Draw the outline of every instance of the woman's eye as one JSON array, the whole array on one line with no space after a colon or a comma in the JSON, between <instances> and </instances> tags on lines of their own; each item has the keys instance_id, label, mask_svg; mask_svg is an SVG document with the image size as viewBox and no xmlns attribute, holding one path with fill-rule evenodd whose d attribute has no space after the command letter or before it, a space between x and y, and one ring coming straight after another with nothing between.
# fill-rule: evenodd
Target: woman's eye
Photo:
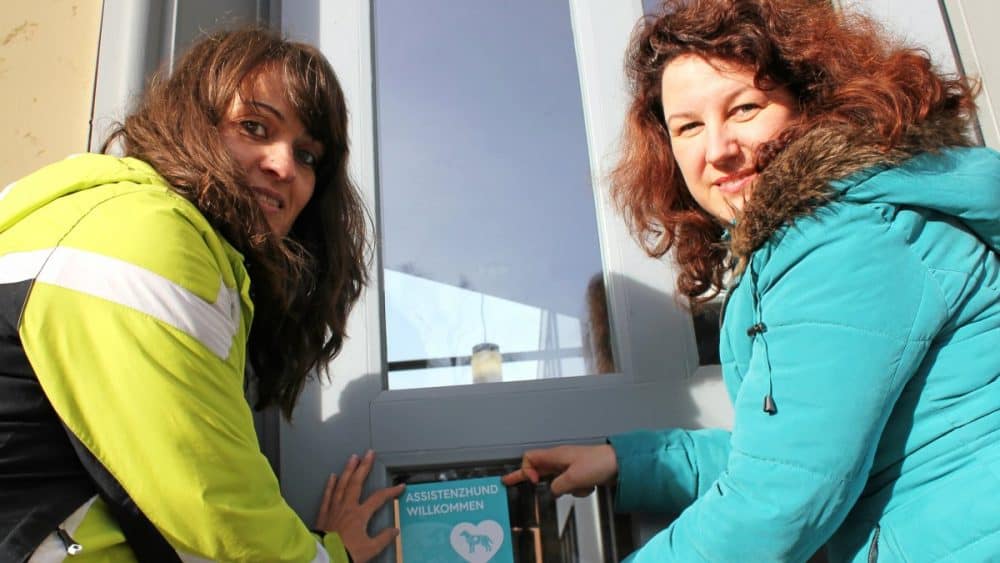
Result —
<instances>
[{"instance_id":1,"label":"woman's eye","mask_svg":"<svg viewBox=\"0 0 1000 563\"><path fill-rule=\"evenodd\" d=\"M736 117L746 118L751 117L756 114L756 112L760 110L761 106L755 103L748 103L737 106L732 112Z\"/></svg>"},{"instance_id":2,"label":"woman's eye","mask_svg":"<svg viewBox=\"0 0 1000 563\"><path fill-rule=\"evenodd\" d=\"M245 120L240 122L241 127L248 133L256 137L266 137L267 133L266 128L259 122L251 120Z\"/></svg>"},{"instance_id":3,"label":"woman's eye","mask_svg":"<svg viewBox=\"0 0 1000 563\"><path fill-rule=\"evenodd\" d=\"M297 150L297 156L298 160L304 164L311 167L315 167L318 163L318 157L310 151L306 150Z\"/></svg>"},{"instance_id":4,"label":"woman's eye","mask_svg":"<svg viewBox=\"0 0 1000 563\"><path fill-rule=\"evenodd\" d=\"M679 136L690 133L697 129L702 124L698 122L689 122L681 125L677 127L675 135Z\"/></svg>"}]
</instances>

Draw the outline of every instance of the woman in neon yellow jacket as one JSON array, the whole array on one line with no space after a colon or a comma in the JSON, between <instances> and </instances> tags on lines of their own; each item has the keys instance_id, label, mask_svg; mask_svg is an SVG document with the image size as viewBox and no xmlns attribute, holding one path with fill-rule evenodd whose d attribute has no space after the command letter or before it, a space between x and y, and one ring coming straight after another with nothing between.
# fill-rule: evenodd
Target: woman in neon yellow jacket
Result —
<instances>
[{"instance_id":1,"label":"woman in neon yellow jacket","mask_svg":"<svg viewBox=\"0 0 1000 563\"><path fill-rule=\"evenodd\" d=\"M138 107L113 136L127 156L80 155L44 168L0 191L0 499L0 560L58 561L70 554L78 561L324 561L369 560L392 540L394 528L369 537L365 529L371 514L401 490L383 489L361 503L360 488L372 464L372 454L350 460L342 475L329 481L316 531L312 534L280 496L277 480L259 449L244 391L245 364L251 366L258 406L278 405L288 417L310 371L323 369L342 347L347 316L366 281L366 214L347 173L347 117L343 96L332 69L317 50L259 29L219 33L199 41L178 63L172 76L155 78Z\"/></svg>"},{"instance_id":2,"label":"woman in neon yellow jacket","mask_svg":"<svg viewBox=\"0 0 1000 563\"><path fill-rule=\"evenodd\" d=\"M728 287L720 343L721 370L736 413L732 429L639 431L613 436L606 445L528 451L508 483L554 473L553 492L580 492L616 478L618 508L674 514L675 520L634 554L632 562L806 561L825 544L828 561L997 561L1000 549L1000 425L1000 155L990 149L968 146L973 91L965 80L936 74L925 54L889 42L874 21L834 10L830 2L803 0L678 0L665 2L662 16L646 20L636 32L626 61L633 85L622 159L614 175L615 193L651 255L661 256L672 248L680 271L676 290L697 306Z\"/></svg>"}]
</instances>

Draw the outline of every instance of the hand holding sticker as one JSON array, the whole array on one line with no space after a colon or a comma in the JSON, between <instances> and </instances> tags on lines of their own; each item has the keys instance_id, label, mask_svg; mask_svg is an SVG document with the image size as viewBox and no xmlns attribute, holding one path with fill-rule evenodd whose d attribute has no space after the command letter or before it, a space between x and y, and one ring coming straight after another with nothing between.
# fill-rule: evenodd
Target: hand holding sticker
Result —
<instances>
[{"instance_id":1,"label":"hand holding sticker","mask_svg":"<svg viewBox=\"0 0 1000 563\"><path fill-rule=\"evenodd\" d=\"M409 563L514 563L509 514L508 492L498 476L481 478L410 484L399 500L400 543L404 562Z\"/></svg>"}]
</instances>

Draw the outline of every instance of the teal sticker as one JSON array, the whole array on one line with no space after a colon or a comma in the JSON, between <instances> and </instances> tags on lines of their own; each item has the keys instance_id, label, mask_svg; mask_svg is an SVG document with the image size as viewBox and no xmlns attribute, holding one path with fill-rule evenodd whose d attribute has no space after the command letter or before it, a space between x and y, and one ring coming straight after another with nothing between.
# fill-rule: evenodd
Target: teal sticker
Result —
<instances>
[{"instance_id":1,"label":"teal sticker","mask_svg":"<svg viewBox=\"0 0 1000 563\"><path fill-rule=\"evenodd\" d=\"M404 563L514 563L506 489L498 477L484 478L408 485L399 503L402 552Z\"/></svg>"}]
</instances>

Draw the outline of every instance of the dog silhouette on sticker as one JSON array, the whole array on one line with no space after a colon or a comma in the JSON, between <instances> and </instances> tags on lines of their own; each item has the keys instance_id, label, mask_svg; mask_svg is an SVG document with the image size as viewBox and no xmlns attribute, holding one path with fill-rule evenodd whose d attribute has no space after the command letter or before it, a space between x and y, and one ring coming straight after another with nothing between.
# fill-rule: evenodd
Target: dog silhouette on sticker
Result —
<instances>
[{"instance_id":1,"label":"dog silhouette on sticker","mask_svg":"<svg viewBox=\"0 0 1000 563\"><path fill-rule=\"evenodd\" d=\"M492 520L485 520L476 525L466 522L459 523L452 530L450 536L450 544L457 554L470 563L486 563L492 559L504 541L504 533L500 524Z\"/></svg>"}]
</instances>

